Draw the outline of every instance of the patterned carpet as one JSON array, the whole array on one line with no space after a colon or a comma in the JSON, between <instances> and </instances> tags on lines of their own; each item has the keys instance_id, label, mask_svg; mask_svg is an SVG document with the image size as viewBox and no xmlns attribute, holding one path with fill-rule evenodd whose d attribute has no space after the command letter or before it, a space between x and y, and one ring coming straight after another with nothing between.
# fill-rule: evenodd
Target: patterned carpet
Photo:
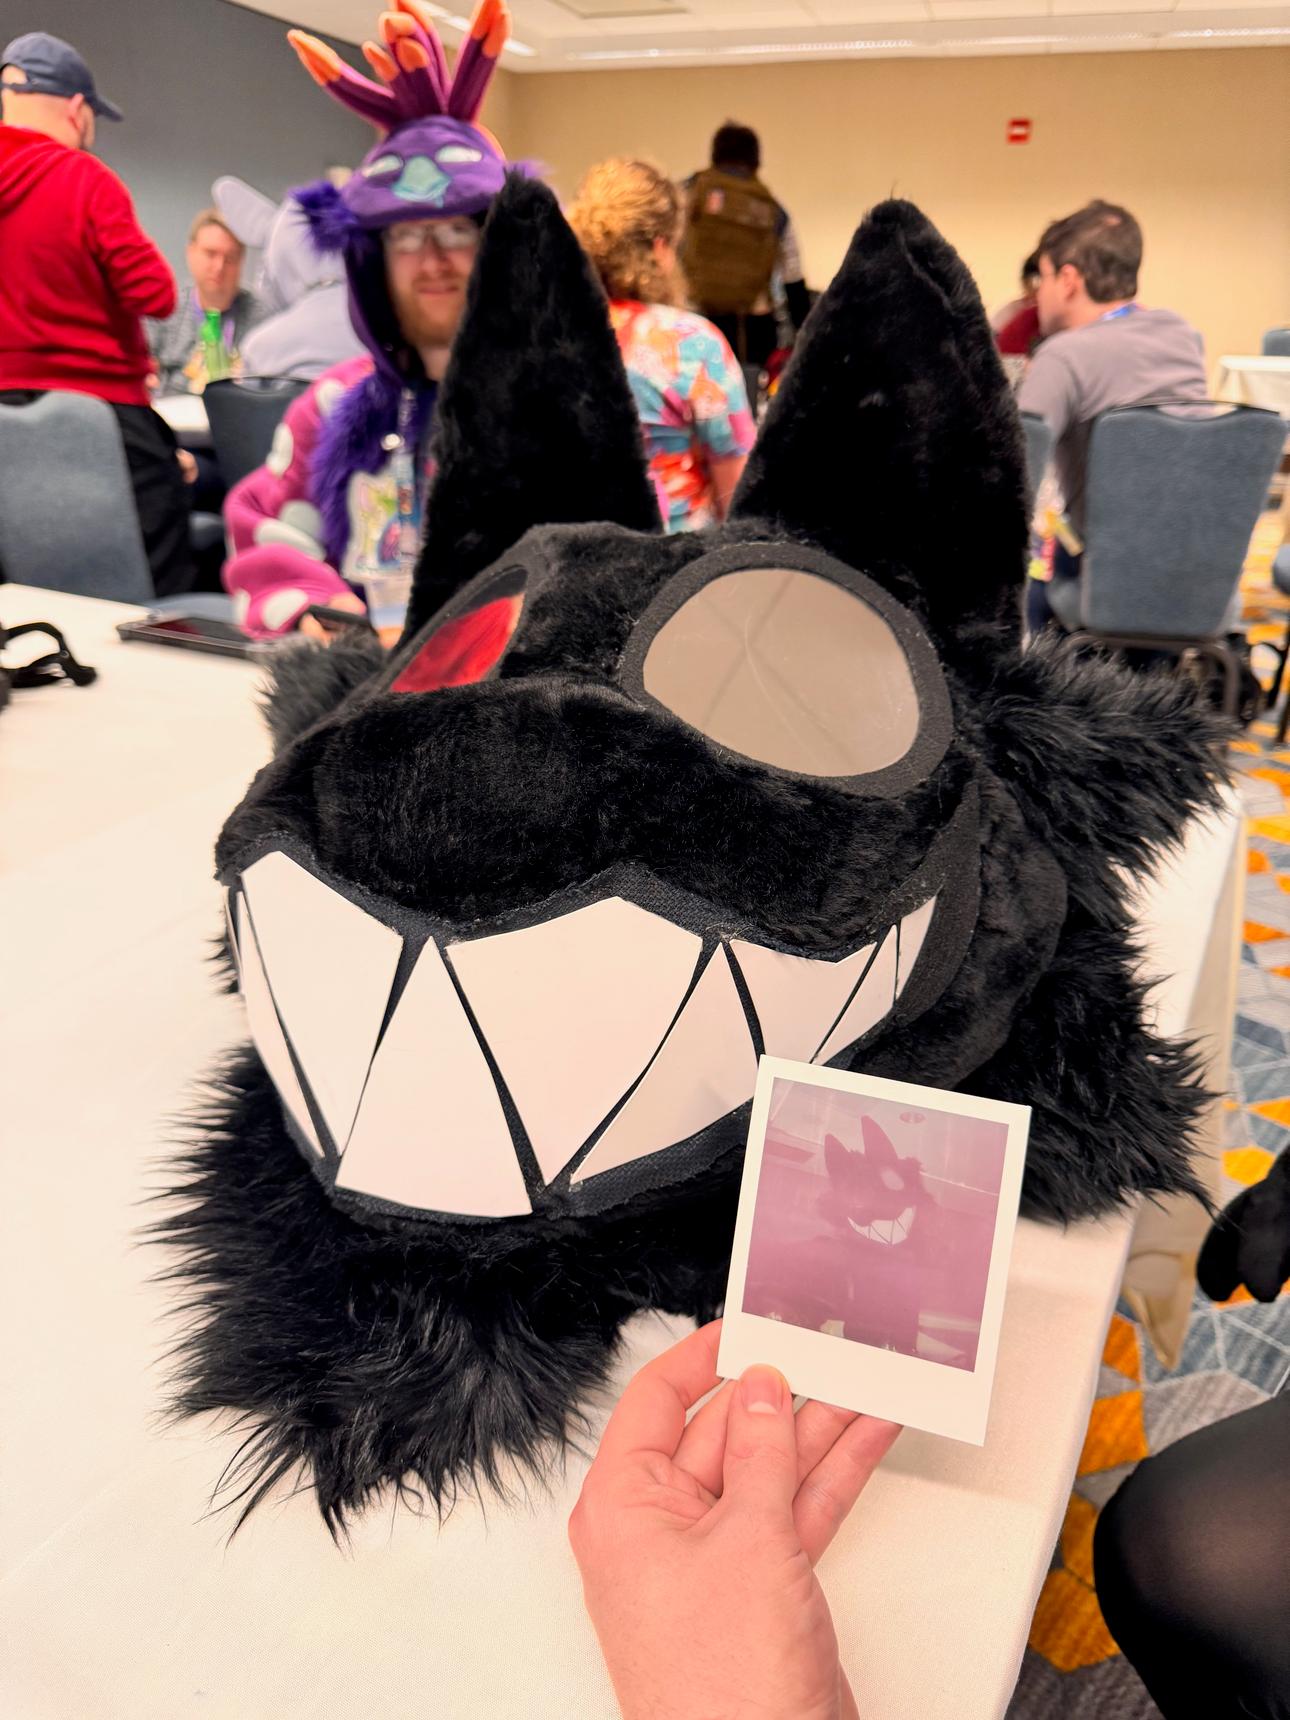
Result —
<instances>
[{"instance_id":1,"label":"patterned carpet","mask_svg":"<svg viewBox=\"0 0 1290 1720\"><path fill-rule=\"evenodd\" d=\"M1105 1344L1098 1390L1062 1532L1035 1614L1023 1668L1006 1720L1158 1720L1159 1712L1106 1630L1093 1590L1092 1537L1099 1511L1138 1461L1198 1428L1266 1399L1290 1371L1290 1283L1275 1304L1259 1305L1243 1289L1226 1304L1213 1305L1197 1291L1179 1367L1167 1373L1125 1304L1114 1314ZM1232 746L1250 831L1246 911L1232 1054L1232 1088L1226 1111L1225 1200L1261 1178L1290 1139L1290 748L1275 745L1275 721L1261 721ZM1282 529L1278 516L1268 515L1255 535L1243 582L1247 627L1253 644L1281 643L1286 627L1284 610L1270 587L1268 568ZM1273 655L1255 650L1255 669L1270 680Z\"/></svg>"}]
</instances>

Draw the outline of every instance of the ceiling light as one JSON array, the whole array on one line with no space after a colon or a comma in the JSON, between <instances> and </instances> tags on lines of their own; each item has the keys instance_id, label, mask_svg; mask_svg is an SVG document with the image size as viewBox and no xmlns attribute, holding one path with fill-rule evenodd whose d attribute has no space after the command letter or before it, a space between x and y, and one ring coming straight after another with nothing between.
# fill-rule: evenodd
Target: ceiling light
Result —
<instances>
[{"instance_id":1,"label":"ceiling light","mask_svg":"<svg viewBox=\"0 0 1290 1720\"><path fill-rule=\"evenodd\" d=\"M1100 31L1082 34L1058 33L998 34L964 37L857 39L850 40L736 44L707 48L697 46L606 49L567 54L569 61L594 62L684 59L708 60L715 56L725 57L786 56L800 54L842 54L914 49L1045 47L1067 45L1076 47L1111 42L1214 40L1284 37L1290 34L1290 28L1273 26L1171 30Z\"/></svg>"}]
</instances>

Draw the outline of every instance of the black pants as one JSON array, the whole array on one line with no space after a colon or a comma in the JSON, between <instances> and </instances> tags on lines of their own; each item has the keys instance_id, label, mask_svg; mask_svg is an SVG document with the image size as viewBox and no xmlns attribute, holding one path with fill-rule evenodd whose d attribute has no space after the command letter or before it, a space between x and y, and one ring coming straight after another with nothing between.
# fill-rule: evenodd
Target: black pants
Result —
<instances>
[{"instance_id":1,"label":"black pants","mask_svg":"<svg viewBox=\"0 0 1290 1720\"><path fill-rule=\"evenodd\" d=\"M1168 1720L1290 1720L1290 1395L1284 1395L1200 1430L1140 1464L1106 1507L1098 1522L1094 1546L1096 1592L1110 1631Z\"/></svg>"},{"instance_id":2,"label":"black pants","mask_svg":"<svg viewBox=\"0 0 1290 1720\"><path fill-rule=\"evenodd\" d=\"M186 486L176 458L176 440L170 428L149 406L109 404L118 424L135 499L140 528L156 594L164 597L193 589L195 570L189 540L189 504ZM0 403L17 405L28 404L39 396L35 390L0 391Z\"/></svg>"},{"instance_id":3,"label":"black pants","mask_svg":"<svg viewBox=\"0 0 1290 1720\"><path fill-rule=\"evenodd\" d=\"M762 368L779 344L777 318L771 313L760 314L714 313L705 310L704 314L713 322L725 337L741 364L747 364Z\"/></svg>"}]
</instances>

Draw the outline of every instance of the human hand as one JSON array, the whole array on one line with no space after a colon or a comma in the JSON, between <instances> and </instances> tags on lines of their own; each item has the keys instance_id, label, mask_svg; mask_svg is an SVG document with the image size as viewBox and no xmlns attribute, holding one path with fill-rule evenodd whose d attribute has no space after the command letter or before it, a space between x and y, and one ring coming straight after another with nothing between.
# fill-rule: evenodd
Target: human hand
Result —
<instances>
[{"instance_id":1,"label":"human hand","mask_svg":"<svg viewBox=\"0 0 1290 1720\"><path fill-rule=\"evenodd\" d=\"M1261 1181L1244 1190L1222 1212L1203 1243L1196 1271L1201 1290L1213 1300L1227 1300L1243 1282L1255 1299L1269 1303L1276 1300L1284 1284L1290 1279L1290 1156L1283 1152Z\"/></svg>"},{"instance_id":2,"label":"human hand","mask_svg":"<svg viewBox=\"0 0 1290 1720\"><path fill-rule=\"evenodd\" d=\"M853 1720L858 1710L843 1671L827 1602L813 1569L899 1430L894 1424L809 1401L794 1415L787 1384L773 1368L755 1367L721 1389L686 1423L687 1410L717 1385L718 1320L686 1338L635 1375L610 1419L569 1524L570 1542L582 1575L585 1599L625 1720Z\"/></svg>"},{"instance_id":3,"label":"human hand","mask_svg":"<svg viewBox=\"0 0 1290 1720\"><path fill-rule=\"evenodd\" d=\"M176 448L176 459L180 467L185 483L190 484L196 482L198 475L198 467L195 457L189 450L182 448Z\"/></svg>"},{"instance_id":4,"label":"human hand","mask_svg":"<svg viewBox=\"0 0 1290 1720\"><path fill-rule=\"evenodd\" d=\"M298 630L304 636L329 645L336 634L315 617L304 612L298 624ZM351 591L327 596L325 607L331 608L361 615L366 614L366 606L358 596Z\"/></svg>"}]
</instances>

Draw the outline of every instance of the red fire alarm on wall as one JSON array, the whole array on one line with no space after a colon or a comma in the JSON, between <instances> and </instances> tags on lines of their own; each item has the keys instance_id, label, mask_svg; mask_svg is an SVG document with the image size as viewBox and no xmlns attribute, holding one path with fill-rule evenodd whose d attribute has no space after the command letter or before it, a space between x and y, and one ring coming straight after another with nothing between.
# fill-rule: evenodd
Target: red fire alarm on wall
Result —
<instances>
[{"instance_id":1,"label":"red fire alarm on wall","mask_svg":"<svg viewBox=\"0 0 1290 1720\"><path fill-rule=\"evenodd\" d=\"M1030 140L1032 129L1032 121L1028 118L1012 118L1007 123L1006 139L1009 144L1024 144Z\"/></svg>"}]
</instances>

